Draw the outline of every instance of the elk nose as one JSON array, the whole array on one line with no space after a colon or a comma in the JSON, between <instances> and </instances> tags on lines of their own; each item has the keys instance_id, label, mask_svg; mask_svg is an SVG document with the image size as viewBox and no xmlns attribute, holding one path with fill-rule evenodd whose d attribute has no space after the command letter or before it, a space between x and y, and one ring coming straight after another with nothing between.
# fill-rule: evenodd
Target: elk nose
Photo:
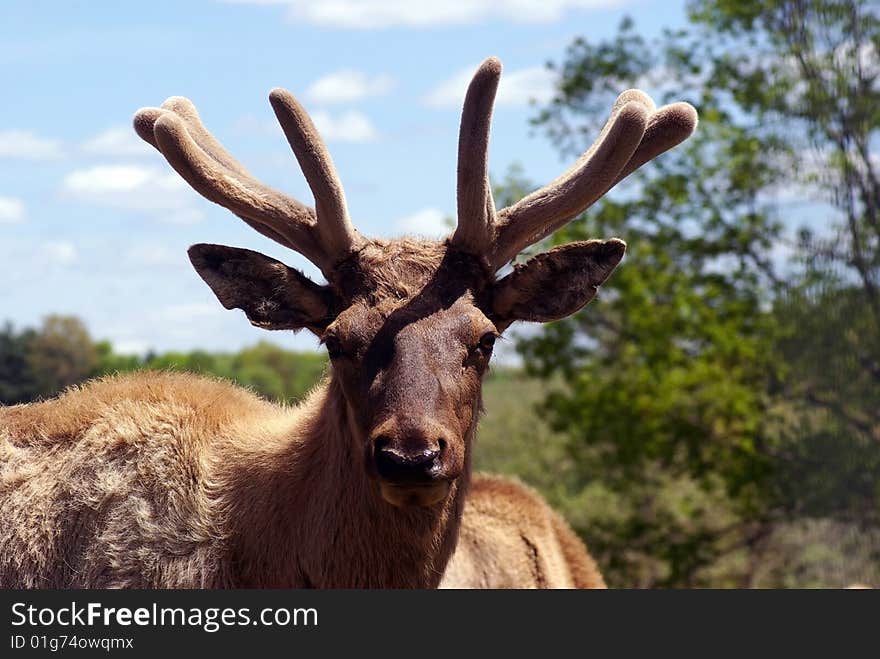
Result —
<instances>
[{"instance_id":1,"label":"elk nose","mask_svg":"<svg viewBox=\"0 0 880 659\"><path fill-rule=\"evenodd\" d=\"M422 483L432 481L440 470L441 466L440 461L441 452L440 448L428 447L416 450L405 450L391 446L390 440L381 437L376 440L375 447L375 458L376 468L380 477L387 481L395 483Z\"/></svg>"}]
</instances>

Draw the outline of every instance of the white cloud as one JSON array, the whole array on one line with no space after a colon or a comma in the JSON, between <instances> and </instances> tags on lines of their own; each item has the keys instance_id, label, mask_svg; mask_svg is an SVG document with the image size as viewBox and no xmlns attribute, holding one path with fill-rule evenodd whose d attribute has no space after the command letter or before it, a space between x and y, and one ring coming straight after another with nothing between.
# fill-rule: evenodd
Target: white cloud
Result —
<instances>
[{"instance_id":1,"label":"white cloud","mask_svg":"<svg viewBox=\"0 0 880 659\"><path fill-rule=\"evenodd\" d=\"M129 165L98 165L92 167L76 170L65 176L60 189L64 195L84 203L128 210L151 211L177 211L190 208L192 195L187 186L177 174L151 166Z\"/></svg>"},{"instance_id":2,"label":"white cloud","mask_svg":"<svg viewBox=\"0 0 880 659\"><path fill-rule=\"evenodd\" d=\"M446 221L448 216L442 211L436 208L428 207L415 212L398 220L395 224L400 230L406 233L432 238L437 238L445 236L450 232L451 228Z\"/></svg>"},{"instance_id":3,"label":"white cloud","mask_svg":"<svg viewBox=\"0 0 880 659\"><path fill-rule=\"evenodd\" d=\"M528 105L530 101L545 102L552 98L555 88L556 74L544 67L536 66L503 74L499 86L496 102L497 107L514 107ZM433 107L460 107L463 102L467 88L477 67L476 65L463 69L431 90L422 100L424 104Z\"/></svg>"},{"instance_id":4,"label":"white cloud","mask_svg":"<svg viewBox=\"0 0 880 659\"><path fill-rule=\"evenodd\" d=\"M29 131L0 131L0 158L35 160L41 161L62 159L70 155L69 150L62 141L40 136ZM139 139L130 127L121 125L111 127L79 144L78 152L90 156L117 157L126 158L147 156L151 155L152 150L146 143Z\"/></svg>"},{"instance_id":5,"label":"white cloud","mask_svg":"<svg viewBox=\"0 0 880 659\"><path fill-rule=\"evenodd\" d=\"M23 201L17 198L0 196L0 224L10 224L23 221L25 217L25 206Z\"/></svg>"},{"instance_id":6,"label":"white cloud","mask_svg":"<svg viewBox=\"0 0 880 659\"><path fill-rule=\"evenodd\" d=\"M323 140L330 142L367 142L376 140L379 136L378 132L369 117L361 111L355 110L349 110L336 114L323 110L317 110L309 113ZM252 115L244 115L235 121L234 128L241 135L263 136L270 135L277 138L281 131L275 122L265 122Z\"/></svg>"},{"instance_id":7,"label":"white cloud","mask_svg":"<svg viewBox=\"0 0 880 659\"><path fill-rule=\"evenodd\" d=\"M149 168L129 165L105 165L75 171L65 177L64 184L66 189L74 193L88 195L121 192L129 192L135 190L154 178L154 173Z\"/></svg>"},{"instance_id":8,"label":"white cloud","mask_svg":"<svg viewBox=\"0 0 880 659\"><path fill-rule=\"evenodd\" d=\"M0 158L32 160L56 160L64 157L65 153L61 141L43 137L24 131L0 131Z\"/></svg>"},{"instance_id":9,"label":"white cloud","mask_svg":"<svg viewBox=\"0 0 880 659\"><path fill-rule=\"evenodd\" d=\"M372 141L377 138L377 132L369 118L361 112L354 110L349 110L337 116L332 115L325 111L319 111L312 113L312 118L320 134L326 141L349 142L363 142Z\"/></svg>"},{"instance_id":10,"label":"white cloud","mask_svg":"<svg viewBox=\"0 0 880 659\"><path fill-rule=\"evenodd\" d=\"M129 126L113 126L83 142L80 147L83 153L88 155L118 157L138 157L152 155L153 149L138 137Z\"/></svg>"},{"instance_id":11,"label":"white cloud","mask_svg":"<svg viewBox=\"0 0 880 659\"><path fill-rule=\"evenodd\" d=\"M633 0L508 0L502 3L495 0L422 1L406 0L323 0L319 2L312 0L223 0L235 4L274 5L287 6L287 19L298 24L308 23L325 27L356 29L376 29L394 27L419 27L426 28L455 25L466 25L487 22L511 21L521 23L545 23L560 20L568 11L610 8L632 4Z\"/></svg>"},{"instance_id":12,"label":"white cloud","mask_svg":"<svg viewBox=\"0 0 880 659\"><path fill-rule=\"evenodd\" d=\"M186 323L203 318L212 316L218 314L218 308L217 304L197 303L181 304L168 306L156 312L157 319L171 323Z\"/></svg>"},{"instance_id":13,"label":"white cloud","mask_svg":"<svg viewBox=\"0 0 880 659\"><path fill-rule=\"evenodd\" d=\"M168 212L164 212L159 215L158 219L163 222L169 224L181 225L194 224L202 221L206 219L206 213L198 208L182 208Z\"/></svg>"},{"instance_id":14,"label":"white cloud","mask_svg":"<svg viewBox=\"0 0 880 659\"><path fill-rule=\"evenodd\" d=\"M499 86L498 99L498 104L502 106L521 106L529 104L532 100L543 102L549 101L553 96L557 79L556 74L545 67L538 66L514 71L503 77Z\"/></svg>"},{"instance_id":15,"label":"white cloud","mask_svg":"<svg viewBox=\"0 0 880 659\"><path fill-rule=\"evenodd\" d=\"M71 265L77 258L78 253L74 244L67 241L54 241L46 243L42 246L42 251L45 258L51 262L62 265Z\"/></svg>"},{"instance_id":16,"label":"white cloud","mask_svg":"<svg viewBox=\"0 0 880 659\"><path fill-rule=\"evenodd\" d=\"M362 72L354 70L341 70L318 79L307 88L305 94L307 98L314 102L328 104L351 102L372 96L382 95L393 89L394 79L387 75L370 76Z\"/></svg>"}]
</instances>

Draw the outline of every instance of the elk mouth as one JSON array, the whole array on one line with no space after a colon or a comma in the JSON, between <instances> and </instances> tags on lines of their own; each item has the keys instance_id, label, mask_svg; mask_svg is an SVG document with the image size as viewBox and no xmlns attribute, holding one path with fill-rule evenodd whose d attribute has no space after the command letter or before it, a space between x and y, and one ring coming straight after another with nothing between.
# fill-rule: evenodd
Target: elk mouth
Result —
<instances>
[{"instance_id":1,"label":"elk mouth","mask_svg":"<svg viewBox=\"0 0 880 659\"><path fill-rule=\"evenodd\" d=\"M380 480L379 482L381 495L385 501L397 507L425 507L435 505L446 499L451 489L451 480L441 480L428 483L396 483Z\"/></svg>"}]
</instances>

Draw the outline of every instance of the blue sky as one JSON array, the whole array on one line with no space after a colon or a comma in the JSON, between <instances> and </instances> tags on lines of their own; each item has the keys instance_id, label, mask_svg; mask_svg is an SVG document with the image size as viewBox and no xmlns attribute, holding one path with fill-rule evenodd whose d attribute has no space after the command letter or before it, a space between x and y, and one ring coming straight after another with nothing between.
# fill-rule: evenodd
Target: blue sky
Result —
<instances>
[{"instance_id":1,"label":"blue sky","mask_svg":"<svg viewBox=\"0 0 880 659\"><path fill-rule=\"evenodd\" d=\"M414 0L271 0L111 2L64 2L5 0L0 7L0 79L4 95L0 110L0 261L4 268L0 297L0 319L33 326L50 312L80 315L96 338L109 339L123 351L210 349L231 351L267 337L288 348L315 348L316 340L307 333L265 333L250 326L241 312L225 312L188 263L185 248L194 242L214 242L259 250L319 276L304 259L263 238L225 210L205 201L180 181L159 154L137 140L129 121L138 107L158 105L169 95L185 95L194 101L209 129L260 179L311 204L312 199L270 110L266 95L275 85L289 89L306 104L326 138L345 186L352 218L364 234L387 236L408 232L433 235L455 208L455 154L460 107L468 75L485 56L498 55L506 66L493 123L491 166L493 174L502 175L512 163L521 163L529 179L544 184L566 166L547 139L529 128L530 98L545 99L553 85L544 62L559 59L575 36L598 39L612 35L624 14L634 15L639 29L649 35L683 22L683 2L635 0L418 1Z\"/></svg>"}]
</instances>

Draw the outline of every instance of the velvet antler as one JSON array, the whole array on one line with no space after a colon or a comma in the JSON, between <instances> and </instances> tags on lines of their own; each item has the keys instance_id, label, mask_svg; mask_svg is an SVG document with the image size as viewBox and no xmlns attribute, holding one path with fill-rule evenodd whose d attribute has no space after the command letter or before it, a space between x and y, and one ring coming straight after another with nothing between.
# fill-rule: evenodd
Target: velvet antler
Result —
<instances>
[{"instance_id":1,"label":"velvet antler","mask_svg":"<svg viewBox=\"0 0 880 659\"><path fill-rule=\"evenodd\" d=\"M491 57L479 67L466 93L459 136L457 190L458 223L450 243L462 250L485 256L493 269L499 269L525 248L556 231L592 204L638 167L686 139L696 127L697 114L688 103L677 103L656 109L652 100L640 90L626 90L618 98L599 137L572 167L551 183L497 213L488 177L488 147L492 109L501 74L501 62ZM350 222L341 182L325 146L304 109L289 92L277 88L270 93L270 102L315 197L314 209L257 181L204 127L193 104L183 97L171 97L159 108L144 108L135 115L134 124L137 133L161 152L176 171L202 195L232 211L256 230L309 258L332 280L336 264L364 242Z\"/></svg>"},{"instance_id":2,"label":"velvet antler","mask_svg":"<svg viewBox=\"0 0 880 659\"><path fill-rule=\"evenodd\" d=\"M328 278L332 276L335 264L360 244L362 240L350 222L341 183L325 146L304 109L288 91L276 89L270 93L270 102L299 163L315 198L315 209L259 182L237 161L224 148L204 127L193 104L184 97L171 97L158 108L143 108L134 115L134 127L139 136L159 150L174 169L197 191L208 199L230 210L262 234L300 253L317 265Z\"/></svg>"},{"instance_id":3,"label":"velvet antler","mask_svg":"<svg viewBox=\"0 0 880 659\"><path fill-rule=\"evenodd\" d=\"M617 183L645 163L686 139L696 127L697 113L688 103L677 103L657 109L649 96L636 89L623 92L615 102L608 120L596 141L566 172L549 184L503 210L496 212L488 179L487 157L492 106L501 73L501 64L496 58L488 58L478 69L467 91L460 127L458 174L458 224L450 242L461 250L486 255L493 269L499 269L526 247L553 233L594 203Z\"/></svg>"}]
</instances>

